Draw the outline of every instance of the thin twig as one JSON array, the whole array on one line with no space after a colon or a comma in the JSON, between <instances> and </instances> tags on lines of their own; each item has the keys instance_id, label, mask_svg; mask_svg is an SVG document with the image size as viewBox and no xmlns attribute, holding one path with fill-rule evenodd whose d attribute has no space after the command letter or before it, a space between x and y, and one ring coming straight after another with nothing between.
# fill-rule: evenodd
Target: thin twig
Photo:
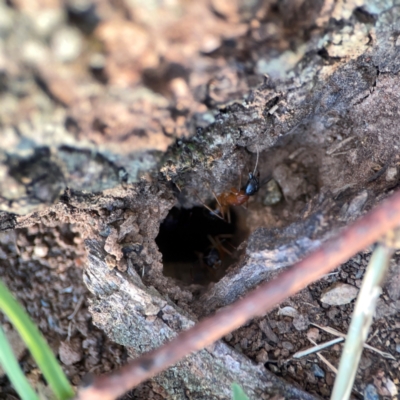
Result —
<instances>
[{"instance_id":1,"label":"thin twig","mask_svg":"<svg viewBox=\"0 0 400 400\"><path fill-rule=\"evenodd\" d=\"M323 355L318 352L317 353L318 358L327 365L330 370L336 374L337 374L338 371L335 366L328 361ZM307 339L315 346L317 346L316 342L309 338Z\"/></svg>"},{"instance_id":2,"label":"thin twig","mask_svg":"<svg viewBox=\"0 0 400 400\"><path fill-rule=\"evenodd\" d=\"M72 314L68 316L68 319L71 320L75 317L82 305L84 301L85 297L82 295L79 299Z\"/></svg>"},{"instance_id":3,"label":"thin twig","mask_svg":"<svg viewBox=\"0 0 400 400\"><path fill-rule=\"evenodd\" d=\"M355 307L339 365L339 369L332 393L331 400L347 400L350 396L364 344L366 340L371 324L377 300L382 291L381 286L390 262L394 249L388 247L380 244L374 251L369 262Z\"/></svg>"},{"instance_id":4,"label":"thin twig","mask_svg":"<svg viewBox=\"0 0 400 400\"><path fill-rule=\"evenodd\" d=\"M152 351L141 356L114 373L97 377L90 383L80 389L77 396L78 400L103 400L114 399L139 384L174 364L192 352L200 350L211 344L242 325L252 318L262 315L276 305L318 279L363 249L374 243L386 232L400 225L400 192L395 194L362 218L345 229L337 236L327 241L318 249L289 269L283 272L274 280L264 283L244 297L233 304L220 310L213 316L206 318L190 329L179 334L175 339Z\"/></svg>"},{"instance_id":5,"label":"thin twig","mask_svg":"<svg viewBox=\"0 0 400 400\"><path fill-rule=\"evenodd\" d=\"M313 325L324 331L333 335L336 336L346 339L347 335L333 328L329 327L320 326L314 323L310 324ZM372 346L367 343L364 343L364 348L365 348L374 352L375 352L385 358L390 359L396 361L396 358L391 354L387 352L382 351ZM373 335L368 338L368 342L371 338L375 335Z\"/></svg>"},{"instance_id":6,"label":"thin twig","mask_svg":"<svg viewBox=\"0 0 400 400\"><path fill-rule=\"evenodd\" d=\"M330 347L336 344L344 341L344 338L341 337L322 343L314 345L314 347L294 353L292 357L294 359L298 359L309 355L320 351Z\"/></svg>"}]
</instances>

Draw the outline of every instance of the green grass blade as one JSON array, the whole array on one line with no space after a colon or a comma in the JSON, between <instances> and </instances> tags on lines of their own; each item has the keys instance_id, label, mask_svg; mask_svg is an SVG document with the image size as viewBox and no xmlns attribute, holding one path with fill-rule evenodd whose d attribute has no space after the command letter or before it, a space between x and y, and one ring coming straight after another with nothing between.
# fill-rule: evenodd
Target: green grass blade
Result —
<instances>
[{"instance_id":1,"label":"green grass blade","mask_svg":"<svg viewBox=\"0 0 400 400\"><path fill-rule=\"evenodd\" d=\"M14 298L4 284L0 280L0 309L5 313L16 329L27 346L49 385L58 399L65 400L73 397L74 392L69 382L48 345L42 335L23 309Z\"/></svg>"},{"instance_id":2,"label":"green grass blade","mask_svg":"<svg viewBox=\"0 0 400 400\"><path fill-rule=\"evenodd\" d=\"M5 334L0 327L0 363L13 386L22 400L39 400L39 399L35 392L29 384L19 365L19 364L13 352Z\"/></svg>"},{"instance_id":3,"label":"green grass blade","mask_svg":"<svg viewBox=\"0 0 400 400\"><path fill-rule=\"evenodd\" d=\"M232 386L233 396L233 400L249 400L249 399L246 395L243 390L237 383L233 383Z\"/></svg>"}]
</instances>

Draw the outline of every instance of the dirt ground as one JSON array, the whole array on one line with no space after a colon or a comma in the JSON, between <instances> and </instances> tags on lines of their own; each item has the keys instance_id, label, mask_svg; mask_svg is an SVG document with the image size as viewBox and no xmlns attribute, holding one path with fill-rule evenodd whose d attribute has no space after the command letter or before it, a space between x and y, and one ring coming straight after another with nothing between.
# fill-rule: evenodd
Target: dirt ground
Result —
<instances>
[{"instance_id":1,"label":"dirt ground","mask_svg":"<svg viewBox=\"0 0 400 400\"><path fill-rule=\"evenodd\" d=\"M82 270L86 255L79 232L72 226L65 224L55 228L37 226L1 235L1 276L4 283L15 294L46 338L54 353L59 355L63 363L63 368L73 385L79 385L83 375L89 372L98 373L110 371L125 363L128 357L126 349L108 340L105 334L92 325L87 305L89 293L82 280ZM31 382L40 385L42 378L28 351L2 315L2 326L17 345L19 358L24 371ZM6 399L17 398L4 375L0 378L1 386L0 397Z\"/></svg>"},{"instance_id":2,"label":"dirt ground","mask_svg":"<svg viewBox=\"0 0 400 400\"><path fill-rule=\"evenodd\" d=\"M400 7L382 2L343 1L182 1L141 4L133 1L17 0L0 2L0 230L0 277L25 307L52 347L73 385L78 385L86 374L109 372L228 304L298 260L396 190L400 184L398 131L400 90ZM338 337L320 327L347 333L354 304L372 249L366 249L330 274L270 312L229 335L214 348L208 349L136 388L124 398L181 399L229 399L230 382L237 379L251 397L263 399L330 397L343 345L338 343L316 354L295 360L294 353ZM352 396L356 399L395 399L400 388L400 255L394 255L368 341L371 347L363 352ZM249 172L260 173L260 189L246 205L224 210L224 221L215 214L220 196L246 184ZM3 315L0 322L14 344L24 372L39 390L45 390L37 368ZM0 374L0 398L17 398L6 377ZM197 365L208 365L210 376L198 374ZM227 393L215 386L214 370ZM334 290L337 304L323 300ZM285 386L276 376L310 394ZM239 374L231 360L243 366Z\"/></svg>"},{"instance_id":3,"label":"dirt ground","mask_svg":"<svg viewBox=\"0 0 400 400\"><path fill-rule=\"evenodd\" d=\"M3 280L16 296L45 336L54 352L59 355L65 372L74 385L78 385L87 372L98 374L114 370L128 361L128 354L125 348L110 341L104 333L93 325L87 303L90 293L82 281L82 270L86 256L79 230L66 224L53 228L38 226L2 234L0 242L1 274ZM356 287L360 286L370 253L366 251L358 255L340 268L285 302L264 317L253 321L224 338L228 343L257 363L262 363L275 374L322 398L329 398L335 375L326 362L313 355L298 360L291 358L296 352L313 346L308 337L320 344L336 337L317 328L314 324L335 329L343 333L347 332L350 321L354 303L338 306L329 306L320 302L322 291L336 282L343 282ZM381 351L391 354L393 359L387 358L370 350L364 350L353 393L356 397L370 399L389 399L393 390L390 382L398 386L400 377L398 355L400 351L399 321L397 317L399 310L400 276L398 268L400 258L396 255L391 265L391 272L378 306L377 314L367 343ZM28 352L8 323L2 318L3 327L16 344L22 367L31 382L40 387L41 379L37 369ZM340 358L342 346L337 344L321 353L332 365L337 366ZM10 399L17 398L4 375L1 379L1 398ZM133 391L125 398L158 398L144 387ZM368 390L373 393L369 397L365 394Z\"/></svg>"},{"instance_id":4,"label":"dirt ground","mask_svg":"<svg viewBox=\"0 0 400 400\"><path fill-rule=\"evenodd\" d=\"M363 276L370 254L366 252L358 255L331 274L282 304L264 318L256 320L226 338L231 345L248 355L252 360L265 362L267 368L290 382L295 382L309 392L317 394L323 398L329 398L336 375L325 360L338 367L343 346L336 344L321 353L326 359L322 360L315 355L296 360L291 357L295 352L314 346L308 338L319 344L337 338L316 326L331 327L342 333L346 333L350 324L354 303L337 306L330 306L320 301L323 290L338 282L360 287ZM392 272L385 290L379 302L375 319L367 343L377 349L393 356L388 358L369 350L364 350L353 391L354 398L396 398L396 393L392 388L399 385L399 341L398 298L399 288L398 255L392 265ZM296 310L295 318L288 316L286 307L291 307Z\"/></svg>"}]
</instances>

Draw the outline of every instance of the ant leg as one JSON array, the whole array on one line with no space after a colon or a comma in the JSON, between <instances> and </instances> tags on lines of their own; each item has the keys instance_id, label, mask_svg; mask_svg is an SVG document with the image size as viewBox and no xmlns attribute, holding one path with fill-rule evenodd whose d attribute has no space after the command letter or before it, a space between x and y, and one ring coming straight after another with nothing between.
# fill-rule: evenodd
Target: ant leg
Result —
<instances>
[{"instance_id":1,"label":"ant leg","mask_svg":"<svg viewBox=\"0 0 400 400\"><path fill-rule=\"evenodd\" d=\"M231 243L229 241L225 243L228 244L235 252L237 249L237 247L236 247Z\"/></svg>"},{"instance_id":2,"label":"ant leg","mask_svg":"<svg viewBox=\"0 0 400 400\"><path fill-rule=\"evenodd\" d=\"M209 189L212 193L216 201L220 208L221 210L222 208L222 206L218 198L218 197L214 191L207 182L208 189Z\"/></svg>"},{"instance_id":3,"label":"ant leg","mask_svg":"<svg viewBox=\"0 0 400 400\"><path fill-rule=\"evenodd\" d=\"M222 218L225 222L225 215L224 208L221 204L221 203L218 198L218 197L214 191L210 188L211 191L216 201L219 206L220 211L222 215Z\"/></svg>"},{"instance_id":4,"label":"ant leg","mask_svg":"<svg viewBox=\"0 0 400 400\"><path fill-rule=\"evenodd\" d=\"M222 209L222 206L217 196L213 190L211 189L210 189L216 201L221 209Z\"/></svg>"},{"instance_id":5,"label":"ant leg","mask_svg":"<svg viewBox=\"0 0 400 400\"><path fill-rule=\"evenodd\" d=\"M213 247L217 249L218 245L216 241L211 235L207 235L208 240L209 240Z\"/></svg>"},{"instance_id":6,"label":"ant leg","mask_svg":"<svg viewBox=\"0 0 400 400\"><path fill-rule=\"evenodd\" d=\"M235 235L231 234L220 234L216 236L219 238L226 239L230 239Z\"/></svg>"},{"instance_id":7,"label":"ant leg","mask_svg":"<svg viewBox=\"0 0 400 400\"><path fill-rule=\"evenodd\" d=\"M222 219L219 215L218 217L225 221L224 208L221 204L221 203L218 198L218 197L212 188L211 188L208 183L208 185L207 185L209 189L212 193L219 207L219 209L222 215ZM215 212L211 211L214 215L218 215ZM205 207L210 210L206 205Z\"/></svg>"},{"instance_id":8,"label":"ant leg","mask_svg":"<svg viewBox=\"0 0 400 400\"><path fill-rule=\"evenodd\" d=\"M248 197L246 200L246 202L240 206L243 207L246 211L248 208L248 203L250 198Z\"/></svg>"},{"instance_id":9,"label":"ant leg","mask_svg":"<svg viewBox=\"0 0 400 400\"><path fill-rule=\"evenodd\" d=\"M219 235L214 238L210 235L207 236L214 248L216 248L219 252L221 255L222 251L229 255L230 256L232 256L232 254L229 250L224 247L219 239Z\"/></svg>"},{"instance_id":10,"label":"ant leg","mask_svg":"<svg viewBox=\"0 0 400 400\"><path fill-rule=\"evenodd\" d=\"M228 245L235 251L237 250L237 246L236 248L229 240L225 242L225 238L226 239L232 239L234 235L232 234L220 234L215 237L218 239L218 241L222 243L222 242L223 241L224 242ZM221 242L220 238L221 239L223 240Z\"/></svg>"},{"instance_id":11,"label":"ant leg","mask_svg":"<svg viewBox=\"0 0 400 400\"><path fill-rule=\"evenodd\" d=\"M233 255L233 253L226 248L221 242L217 236L217 242L221 250L222 250L227 254L232 257Z\"/></svg>"},{"instance_id":12,"label":"ant leg","mask_svg":"<svg viewBox=\"0 0 400 400\"><path fill-rule=\"evenodd\" d=\"M222 216L221 216L218 214L213 210L205 204L203 202L202 205L215 216L224 221L225 221L223 211L222 209L221 212Z\"/></svg>"},{"instance_id":13,"label":"ant leg","mask_svg":"<svg viewBox=\"0 0 400 400\"><path fill-rule=\"evenodd\" d=\"M196 196L202 205L215 216L225 221L223 217L222 215L222 217L219 215L213 210L204 203L196 193Z\"/></svg>"}]
</instances>

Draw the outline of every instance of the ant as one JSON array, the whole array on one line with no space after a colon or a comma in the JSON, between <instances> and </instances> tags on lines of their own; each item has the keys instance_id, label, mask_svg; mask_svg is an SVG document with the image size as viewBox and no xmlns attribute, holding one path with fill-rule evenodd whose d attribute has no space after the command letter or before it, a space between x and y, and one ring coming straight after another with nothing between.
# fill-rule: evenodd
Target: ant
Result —
<instances>
[{"instance_id":1,"label":"ant","mask_svg":"<svg viewBox=\"0 0 400 400\"><path fill-rule=\"evenodd\" d=\"M196 253L199 259L199 265L201 273L213 281L217 281L219 276L223 270L221 270L226 260L233 257L233 253L226 248L224 244L224 240L228 239L226 244L230 246L235 250L237 249L228 241L232 236L231 234L222 234L214 237L210 235L206 235L211 244L208 248L205 253ZM195 276L191 278L195 281Z\"/></svg>"},{"instance_id":2,"label":"ant","mask_svg":"<svg viewBox=\"0 0 400 400\"><path fill-rule=\"evenodd\" d=\"M213 210L203 203L203 204L212 214L225 221L225 214L228 218L228 223L230 223L230 219L229 206L239 206L244 204L248 202L250 196L255 195L258 191L260 186L259 181L259 170L256 176L259 157L259 152L257 148L257 158L255 166L254 171L249 173L249 177L247 182L245 186L241 189L232 188L228 191L222 193L218 196L212 191L215 198L218 206L218 210L216 211Z\"/></svg>"},{"instance_id":3,"label":"ant","mask_svg":"<svg viewBox=\"0 0 400 400\"><path fill-rule=\"evenodd\" d=\"M233 235L229 234L221 234L214 237L210 235L207 236L211 244L208 253L205 254L203 258L208 267L215 269L221 267L223 261L226 256L227 255L232 257L233 256L232 252L227 249L223 244L223 240L232 238ZM226 243L228 244L236 250L236 248L229 242Z\"/></svg>"}]
</instances>

